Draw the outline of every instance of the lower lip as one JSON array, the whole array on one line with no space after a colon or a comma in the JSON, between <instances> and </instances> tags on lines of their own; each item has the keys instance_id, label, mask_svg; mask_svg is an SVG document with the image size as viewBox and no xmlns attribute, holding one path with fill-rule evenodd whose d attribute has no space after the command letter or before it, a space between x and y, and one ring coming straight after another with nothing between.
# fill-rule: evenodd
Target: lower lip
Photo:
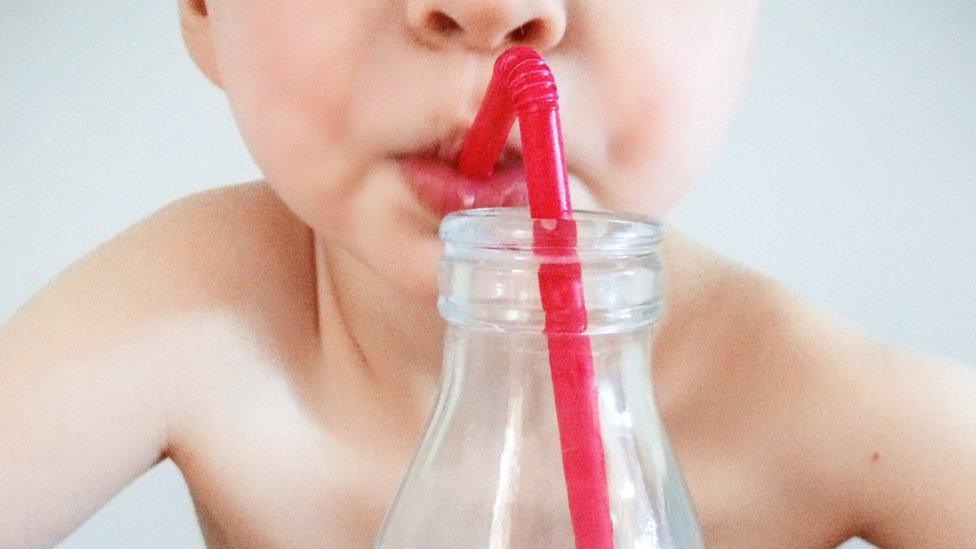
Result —
<instances>
[{"instance_id":1,"label":"lower lip","mask_svg":"<svg viewBox=\"0 0 976 549\"><path fill-rule=\"evenodd\" d=\"M523 166L521 161L500 167L486 180L478 180L466 177L449 164L437 158L415 155L399 158L399 165L407 185L422 204L440 218L454 211L477 208L494 207L517 207L527 205L527 193Z\"/></svg>"}]
</instances>

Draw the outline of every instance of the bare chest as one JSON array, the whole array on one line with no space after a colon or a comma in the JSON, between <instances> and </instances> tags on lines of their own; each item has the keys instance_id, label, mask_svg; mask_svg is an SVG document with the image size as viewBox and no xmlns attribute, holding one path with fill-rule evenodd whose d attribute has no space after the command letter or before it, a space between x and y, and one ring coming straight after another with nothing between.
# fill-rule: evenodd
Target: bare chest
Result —
<instances>
[{"instance_id":1,"label":"bare chest","mask_svg":"<svg viewBox=\"0 0 976 549\"><path fill-rule=\"evenodd\" d=\"M279 473L263 487L248 489L228 478L223 486L214 486L219 493L193 492L199 520L209 547L369 547L380 525L388 503L398 483L399 475L386 473L362 464L346 464L342 478L327 479L325 471L313 479L304 474Z\"/></svg>"},{"instance_id":2,"label":"bare chest","mask_svg":"<svg viewBox=\"0 0 976 549\"><path fill-rule=\"evenodd\" d=\"M251 368L234 378L225 371L212 386L202 388L206 404L193 412L190 424L172 454L188 483L208 545L214 547L370 547L387 508L412 457L405 452L392 452L380 433L374 435L368 425L353 431L356 436L343 435L320 409L309 403L309 388L278 369ZM359 410L343 410L345 425L357 425Z\"/></svg>"},{"instance_id":3,"label":"bare chest","mask_svg":"<svg viewBox=\"0 0 976 549\"><path fill-rule=\"evenodd\" d=\"M370 547L413 454L404 450L404 441L366 424L356 428L362 409L344 409L341 417L326 418L301 396L303 388L279 377L258 375L250 382L212 388L208 406L199 412L187 441L174 456L188 482L208 544L213 547ZM684 428L670 432L678 452L709 546L822 545L831 535L799 512L800 505L791 508L789 497L782 499L785 487L763 462L764 452L731 444L687 444L703 437ZM348 388L339 386L332 389L346 393Z\"/></svg>"},{"instance_id":4,"label":"bare chest","mask_svg":"<svg viewBox=\"0 0 976 549\"><path fill-rule=\"evenodd\" d=\"M202 528L211 547L370 547L407 464L372 457L365 452L354 455L339 447L332 448L310 441L285 448L270 440L250 439L252 452L215 448L211 456L192 459L184 468Z\"/></svg>"}]
</instances>

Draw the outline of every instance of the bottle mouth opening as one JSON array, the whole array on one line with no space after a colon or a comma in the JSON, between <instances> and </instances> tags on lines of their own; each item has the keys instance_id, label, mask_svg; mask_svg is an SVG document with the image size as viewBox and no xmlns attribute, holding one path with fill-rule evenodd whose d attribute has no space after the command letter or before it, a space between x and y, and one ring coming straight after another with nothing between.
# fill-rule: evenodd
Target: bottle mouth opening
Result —
<instances>
[{"instance_id":1,"label":"bottle mouth opening","mask_svg":"<svg viewBox=\"0 0 976 549\"><path fill-rule=\"evenodd\" d=\"M616 255L620 253L638 255L653 252L664 236L661 224L648 218L608 212L585 210L573 210L573 220L532 219L527 208L482 208L454 212L445 217L440 226L440 237L448 246L477 249L539 252L534 236L537 229L551 231L561 224L572 224L575 229L575 246L571 242L564 245L549 240L544 249L553 252L573 250L588 255L592 253Z\"/></svg>"},{"instance_id":2,"label":"bottle mouth opening","mask_svg":"<svg viewBox=\"0 0 976 549\"><path fill-rule=\"evenodd\" d=\"M525 208L488 208L457 212L446 217L440 228L445 247L441 260L439 310L448 323L473 328L536 332L549 329L539 290L539 274L543 264L570 263L579 265L587 318L585 332L590 334L619 332L648 326L661 313L662 264L658 246L662 237L661 225L650 220L607 212L574 211L574 220L532 219Z\"/></svg>"}]
</instances>

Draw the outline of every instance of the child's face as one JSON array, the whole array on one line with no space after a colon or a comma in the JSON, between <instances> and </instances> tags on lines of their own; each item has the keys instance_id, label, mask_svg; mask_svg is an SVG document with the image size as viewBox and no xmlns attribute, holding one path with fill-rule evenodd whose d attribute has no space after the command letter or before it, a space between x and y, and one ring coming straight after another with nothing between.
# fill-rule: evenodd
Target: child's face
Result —
<instances>
[{"instance_id":1,"label":"child's face","mask_svg":"<svg viewBox=\"0 0 976 549\"><path fill-rule=\"evenodd\" d=\"M442 214L431 202L456 200L454 174L444 172L476 111L496 57L514 38L539 48L551 63L559 88L564 134L576 207L595 207L653 215L665 214L685 192L709 158L722 135L743 74L756 11L754 0L211 0L197 13L201 35L187 41L207 54L195 53L227 94L248 147L270 183L289 207L331 244L404 289L429 294L435 290L433 274L439 252L436 229ZM479 198L475 205L514 204L519 193L505 191L510 198ZM419 176L408 167L419 159L426 166Z\"/></svg>"}]
</instances>

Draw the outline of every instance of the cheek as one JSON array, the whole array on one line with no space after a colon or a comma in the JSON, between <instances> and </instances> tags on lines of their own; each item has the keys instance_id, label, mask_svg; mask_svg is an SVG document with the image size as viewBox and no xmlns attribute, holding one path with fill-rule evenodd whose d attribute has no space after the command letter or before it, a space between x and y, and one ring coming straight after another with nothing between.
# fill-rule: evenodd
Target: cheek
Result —
<instances>
[{"instance_id":1,"label":"cheek","mask_svg":"<svg viewBox=\"0 0 976 549\"><path fill-rule=\"evenodd\" d=\"M333 6L328 2L293 1L276 2L255 0L250 2L232 2L212 13L221 79L242 135L252 155L269 182L294 211L309 224L316 225L323 205L341 203L341 195L346 191L340 183L352 180L363 167L346 140L352 77L358 61L351 53L363 50L363 21L352 22L364 14L346 4Z\"/></svg>"},{"instance_id":2,"label":"cheek","mask_svg":"<svg viewBox=\"0 0 976 549\"><path fill-rule=\"evenodd\" d=\"M711 159L724 134L742 79L751 42L753 9L741 3L721 10L677 11L656 14L649 28L625 41L618 39L618 50L607 52L603 108L604 126L607 130L606 172L612 174L605 199L615 204L643 204L642 213L660 216L668 212L684 195Z\"/></svg>"}]
</instances>

